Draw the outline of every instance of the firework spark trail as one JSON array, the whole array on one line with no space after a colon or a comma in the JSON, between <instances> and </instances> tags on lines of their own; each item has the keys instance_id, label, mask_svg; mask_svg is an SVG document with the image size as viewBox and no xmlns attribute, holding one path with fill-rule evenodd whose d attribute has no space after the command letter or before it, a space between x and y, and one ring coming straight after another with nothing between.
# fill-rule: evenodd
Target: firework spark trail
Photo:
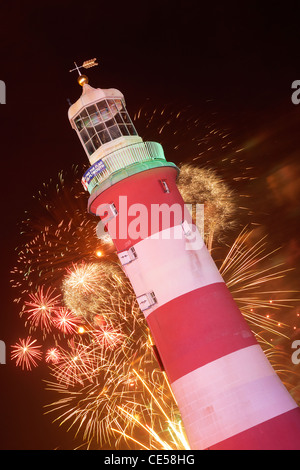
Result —
<instances>
[{"instance_id":1,"label":"firework spark trail","mask_svg":"<svg viewBox=\"0 0 300 470\"><path fill-rule=\"evenodd\" d=\"M62 396L59 400L47 406L47 413L60 413L54 421L58 420L60 424L68 424L68 430L76 427L76 436L81 430L88 449L95 442L102 444L110 439L117 433L121 435L115 442L115 447L122 446L129 441L134 441L141 448L164 449L188 448L185 435L181 424L176 404L172 402L172 397L169 393L162 373L158 373L156 379L152 380L143 372L144 378L133 369L129 372L125 369L123 364L119 364L116 376L111 376L111 365L103 363L101 372L93 377L92 383L86 384L81 388L71 387L65 382L61 383L48 381L46 389ZM138 437L142 428L143 432L142 443ZM145 389L150 398L145 397Z\"/></svg>"},{"instance_id":2,"label":"firework spark trail","mask_svg":"<svg viewBox=\"0 0 300 470\"><path fill-rule=\"evenodd\" d=\"M124 333L121 332L121 330L116 330L115 328L111 327L102 327L101 329L95 330L91 332L91 334L101 349L105 348L110 349L114 349L119 346L118 345L123 343L126 337Z\"/></svg>"},{"instance_id":3,"label":"firework spark trail","mask_svg":"<svg viewBox=\"0 0 300 470\"><path fill-rule=\"evenodd\" d=\"M153 422L150 425L142 423L136 416L136 409L142 405L140 403L132 403L134 406L134 411L125 409L129 403L125 404L121 407L118 407L120 411L126 415L135 426L140 426L148 433L150 437L154 439L155 445L151 438L150 442L151 448L159 449L172 450L175 446L175 449L189 449L189 445L182 427L180 420L175 420L169 415L171 407L167 406L164 400L159 400L156 393L155 393L158 383L152 383L149 379L147 380L143 379L139 373L133 368L133 372L149 395L152 403L146 408L151 409L151 413L153 413L153 408L156 406L158 410L158 415L162 417L172 438L173 447L166 441L161 438L153 427ZM132 436L126 435L125 430L121 430L120 424L117 429L112 428L113 431L120 433L124 437L129 438ZM165 381L165 385L169 385L165 375L162 376ZM170 395L174 398L173 394ZM143 447L145 446L140 443ZM151 420L153 421L153 416Z\"/></svg>"},{"instance_id":4,"label":"firework spark trail","mask_svg":"<svg viewBox=\"0 0 300 470\"><path fill-rule=\"evenodd\" d=\"M59 328L62 332L66 334L70 334L74 333L78 331L78 328L81 323L80 319L75 314L64 307L60 307L55 313L55 317L53 318L53 322L57 328Z\"/></svg>"},{"instance_id":5,"label":"firework spark trail","mask_svg":"<svg viewBox=\"0 0 300 470\"><path fill-rule=\"evenodd\" d=\"M282 278L292 269L280 269L284 263L274 263L270 261L278 249L269 251L267 250L266 237L261 237L257 242L252 242L251 238L254 232L243 229L234 242L219 269L229 289L241 312L250 325L259 342L268 346L272 345L265 337L266 332L285 338L289 338L286 333L290 326L281 321L272 318L266 311L274 310L278 311L289 307L298 300L294 291L278 290L266 290L265 285ZM276 298L270 300L270 296Z\"/></svg>"},{"instance_id":6,"label":"firework spark trail","mask_svg":"<svg viewBox=\"0 0 300 470\"><path fill-rule=\"evenodd\" d=\"M93 376L91 380L86 380L82 386L71 386L65 381L60 383L56 381L52 382L47 381L46 389L52 391L63 397L46 407L51 409L47 413L59 412L59 416L55 420L60 422L60 424L68 423L68 430L72 428L76 428L76 436L81 430L83 433L83 439L90 447L94 441L99 445L111 440L112 435L110 427L118 414L117 410L117 406L121 404L127 395L132 399L132 391L124 388L123 384L127 375L123 373L123 365L113 367L114 373L112 372L110 363L102 361L101 367L98 367L98 374Z\"/></svg>"},{"instance_id":7,"label":"firework spark trail","mask_svg":"<svg viewBox=\"0 0 300 470\"><path fill-rule=\"evenodd\" d=\"M27 315L27 319L25 323L30 322L30 332L35 331L38 327L44 332L44 336L52 330L53 324L53 315L56 313L58 305L60 302L60 294L54 296L55 290L50 288L48 288L44 293L44 286L38 287L37 292L29 294L31 301L25 301L25 305L22 311L21 310L21 315L25 314Z\"/></svg>"},{"instance_id":8,"label":"firework spark trail","mask_svg":"<svg viewBox=\"0 0 300 470\"><path fill-rule=\"evenodd\" d=\"M17 256L17 263L12 272L11 285L20 291L20 297L15 298L15 302L21 302L24 294L36 289L42 284L48 287L58 286L67 266L83 260L90 261L98 257L97 252L101 251L101 247L96 235L96 221L86 212L86 196L80 181L83 168L75 166L70 173L61 171L58 175L57 182L51 179L49 183L44 183L42 189L35 198L36 202L36 210L29 214L27 213L21 224L20 231L22 245L16 248Z\"/></svg>"},{"instance_id":9,"label":"firework spark trail","mask_svg":"<svg viewBox=\"0 0 300 470\"><path fill-rule=\"evenodd\" d=\"M58 362L61 358L60 359L60 354L58 348L54 347L49 349L48 349L46 353L45 361L48 363L52 363L54 364Z\"/></svg>"},{"instance_id":10,"label":"firework spark trail","mask_svg":"<svg viewBox=\"0 0 300 470\"><path fill-rule=\"evenodd\" d=\"M19 339L19 342L12 346L12 351L11 356L12 360L16 360L16 366L20 366L23 370L25 369L30 370L38 365L38 361L42 359L41 345L34 345L36 342L36 340L31 340L30 336L25 339Z\"/></svg>"},{"instance_id":11,"label":"firework spark trail","mask_svg":"<svg viewBox=\"0 0 300 470\"><path fill-rule=\"evenodd\" d=\"M80 265L72 264L72 268L68 268L64 283L66 288L70 287L73 291L77 291L80 293L92 293L96 294L98 290L99 280L97 273L97 264L88 264L82 262Z\"/></svg>"},{"instance_id":12,"label":"firework spark trail","mask_svg":"<svg viewBox=\"0 0 300 470\"><path fill-rule=\"evenodd\" d=\"M68 341L68 348L66 349L60 346L58 348L58 352L59 360L51 366L52 374L59 383L64 383L72 386L77 383L83 385L85 380L90 380L98 366L99 361L95 354L95 350L92 346L84 344L80 338L76 343L73 337L72 339Z\"/></svg>"}]
</instances>

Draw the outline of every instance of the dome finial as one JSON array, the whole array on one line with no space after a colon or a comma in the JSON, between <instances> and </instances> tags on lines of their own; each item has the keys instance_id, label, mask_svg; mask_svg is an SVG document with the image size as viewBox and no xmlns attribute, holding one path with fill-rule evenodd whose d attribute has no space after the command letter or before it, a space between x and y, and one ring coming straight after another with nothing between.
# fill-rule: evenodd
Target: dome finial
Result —
<instances>
[{"instance_id":1,"label":"dome finial","mask_svg":"<svg viewBox=\"0 0 300 470\"><path fill-rule=\"evenodd\" d=\"M87 69L97 65L99 64L95 61L97 60L96 58L85 61L81 66L77 66L76 62L74 62L75 66L76 67L68 72L72 72L76 70L78 71L79 77L77 78L77 82L82 86L88 83L88 77L85 75L81 74L81 73L80 69L83 68Z\"/></svg>"},{"instance_id":2,"label":"dome finial","mask_svg":"<svg viewBox=\"0 0 300 470\"><path fill-rule=\"evenodd\" d=\"M83 85L88 83L89 81L87 76L85 75L80 74L78 78L77 79L77 83L78 81L79 85L83 86Z\"/></svg>"}]
</instances>

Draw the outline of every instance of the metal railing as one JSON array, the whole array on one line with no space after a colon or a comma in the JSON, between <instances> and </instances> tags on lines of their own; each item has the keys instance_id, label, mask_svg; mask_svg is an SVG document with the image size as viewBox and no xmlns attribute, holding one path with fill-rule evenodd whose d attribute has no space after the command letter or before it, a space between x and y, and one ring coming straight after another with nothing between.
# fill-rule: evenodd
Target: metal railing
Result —
<instances>
[{"instance_id":1,"label":"metal railing","mask_svg":"<svg viewBox=\"0 0 300 470\"><path fill-rule=\"evenodd\" d=\"M165 160L164 152L161 144L154 142L142 142L140 143L132 144L111 153L101 159L105 166L105 169L96 170L98 162L91 166L83 176L83 185L90 193L97 185L102 183L114 173L136 163L154 160ZM94 176L90 176L93 171L93 167L95 167L95 172ZM89 180L85 182L85 178L89 173Z\"/></svg>"}]
</instances>

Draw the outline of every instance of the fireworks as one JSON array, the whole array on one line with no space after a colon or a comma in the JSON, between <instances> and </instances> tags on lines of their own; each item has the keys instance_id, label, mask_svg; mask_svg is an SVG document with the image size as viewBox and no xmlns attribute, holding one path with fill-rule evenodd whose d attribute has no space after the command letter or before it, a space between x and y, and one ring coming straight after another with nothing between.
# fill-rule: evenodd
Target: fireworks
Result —
<instances>
[{"instance_id":1,"label":"fireworks","mask_svg":"<svg viewBox=\"0 0 300 470\"><path fill-rule=\"evenodd\" d=\"M97 291L99 280L98 276L96 276L97 272L97 264L90 264L82 263L79 265L74 265L73 263L72 269L67 269L68 277L67 275L64 284L66 289L70 288L74 292L78 292L86 294L93 293L95 294Z\"/></svg>"},{"instance_id":2,"label":"fireworks","mask_svg":"<svg viewBox=\"0 0 300 470\"><path fill-rule=\"evenodd\" d=\"M96 444L96 448L106 442L110 442L111 436L110 427L111 417L114 412L116 400L119 404L126 393L118 394L116 390L115 380L106 380L101 373L91 382L88 382L82 386L76 387L70 387L65 383L46 381L46 391L54 392L55 396L60 398L49 405L50 410L46 412L58 415L53 422L59 422L60 425L67 425L67 431L74 430L75 437L82 433L81 439L89 448Z\"/></svg>"},{"instance_id":3,"label":"fireworks","mask_svg":"<svg viewBox=\"0 0 300 470\"><path fill-rule=\"evenodd\" d=\"M30 324L30 331L35 331L38 327L43 330L44 334L50 332L52 328L54 319L53 320L53 316L56 311L58 305L60 301L60 295L54 295L55 290L48 288L44 293L44 286L38 287L37 292L29 294L31 301L25 301L25 305L21 313L21 314L26 314L27 318L26 323L29 322Z\"/></svg>"},{"instance_id":4,"label":"fireworks","mask_svg":"<svg viewBox=\"0 0 300 470\"><path fill-rule=\"evenodd\" d=\"M119 345L124 342L125 339L127 338L124 333L112 327L102 327L102 328L97 330L97 329L92 331L91 333L94 339L99 345L101 349L105 348L106 349L114 349Z\"/></svg>"},{"instance_id":5,"label":"fireworks","mask_svg":"<svg viewBox=\"0 0 300 470\"><path fill-rule=\"evenodd\" d=\"M96 364L98 360L95 354L95 351L93 347L88 346L81 341L76 341L72 339L68 342L67 349L59 347L56 355L58 360L53 362L51 369L52 373L56 378L59 383L64 383L68 386L73 385L78 383L83 385L85 379L89 380L97 368Z\"/></svg>"},{"instance_id":6,"label":"fireworks","mask_svg":"<svg viewBox=\"0 0 300 470\"><path fill-rule=\"evenodd\" d=\"M60 359L60 354L58 348L54 347L52 348L51 348L47 351L45 360L46 360L47 363L57 363Z\"/></svg>"},{"instance_id":7,"label":"fireworks","mask_svg":"<svg viewBox=\"0 0 300 470\"><path fill-rule=\"evenodd\" d=\"M63 279L62 285L63 299L66 306L75 314L84 319L88 322L97 324L99 327L99 322L107 326L111 325L119 311L125 312L121 315L126 319L127 311L132 311L131 306L138 309L132 289L120 267L116 264L108 261L102 261L97 263L87 263L83 262L73 266L69 269Z\"/></svg>"},{"instance_id":8,"label":"fireworks","mask_svg":"<svg viewBox=\"0 0 300 470\"><path fill-rule=\"evenodd\" d=\"M126 445L150 449L182 449L187 448L176 404L165 375L157 369L157 364L151 348L151 337L145 340L149 332L137 309L129 311L124 310L123 293L131 289L126 278L122 276L117 266L113 265L107 270L107 262L97 267L103 283L99 283L99 291L104 286L101 296L98 312L88 333L89 337L85 351L88 350L91 357L84 359L89 368L83 370L71 361L75 353L65 356L63 368L59 363L54 376L58 380L47 385L63 397L49 406L51 412L59 412L60 416L55 419L62 423L70 423L70 428L82 431L87 447L108 442L115 433L116 437L115 444L122 448ZM243 230L230 248L221 265L220 269L235 299L257 338L264 348L266 354L278 373L284 373L282 351L267 339L267 334L275 334L286 339L287 326L275 319L266 316L265 309L281 309L291 302L290 293L285 292L285 302L275 299L270 303L270 293L279 295L281 291L266 291L264 287L268 283L273 283L287 273L279 264L271 263L273 251L268 251L263 237L256 242L252 241L253 233ZM117 282L114 286L113 293L107 288L113 273ZM76 377L76 381L71 383L70 377ZM75 295L82 295L79 288Z\"/></svg>"},{"instance_id":9,"label":"fireworks","mask_svg":"<svg viewBox=\"0 0 300 470\"><path fill-rule=\"evenodd\" d=\"M97 220L86 212L86 193L82 190L80 179L85 169L76 166L70 175L60 171L58 180L44 184L36 199L39 208L23 221L21 230L23 242L17 250L18 258L13 273L12 285L19 291L15 302L24 303L22 311L31 332L56 335L54 329L64 334L61 342L55 338L54 346L46 350L45 359L52 378L47 381L47 390L55 394L54 401L47 408L48 412L55 415L54 421L63 424L81 438L88 448L110 445L121 447L156 449L188 449L177 406L166 378L158 368L145 320L139 309L132 289L111 247L111 240L99 241L96 235ZM215 257L219 252L216 245L224 245L227 236L237 227L236 220L241 205L238 199L246 195L237 191L238 185L252 180L250 166L244 167L241 146L233 144L234 139L228 130L218 130L215 124L190 117L188 109L177 112L141 109L136 116L136 120L146 120L145 131L156 123L159 138L168 152L170 136L180 139L172 147L178 160L186 160L187 153L192 161L200 161L205 167L196 167L190 164L179 164L181 171L178 182L179 189L186 203L204 204L205 225L204 230L205 241ZM243 231L219 263L220 271L243 314L278 372L283 371L282 352L275 347L271 335L286 339L288 328L278 314L291 301L290 293L277 291L276 282L288 273L279 263L269 262L274 252L268 250L265 238L253 243L252 233ZM12 358L24 369L35 367L42 357L41 348L29 337L13 346ZM271 312L277 312L279 318L274 318ZM181 156L181 147L186 153Z\"/></svg>"},{"instance_id":10,"label":"fireworks","mask_svg":"<svg viewBox=\"0 0 300 470\"><path fill-rule=\"evenodd\" d=\"M122 406L118 408L121 413L119 419L115 420L113 431L119 434L124 439L138 444L139 448L150 450L154 449L173 450L189 449L190 448L184 431L174 397L165 375L156 371L153 373L151 378L143 376L133 369L134 376L138 379L138 384L143 388L143 400L126 402ZM138 431L144 431L142 434L145 439L146 435L146 445L133 437ZM125 424L123 428L120 423L122 417Z\"/></svg>"},{"instance_id":11,"label":"fireworks","mask_svg":"<svg viewBox=\"0 0 300 470\"><path fill-rule=\"evenodd\" d=\"M70 311L63 307L61 307L56 311L56 315L54 319L54 322L57 328L59 328L62 332L66 334L70 334L74 333L79 330L78 329L78 325L80 324L80 321L76 315Z\"/></svg>"},{"instance_id":12,"label":"fireworks","mask_svg":"<svg viewBox=\"0 0 300 470\"><path fill-rule=\"evenodd\" d=\"M271 318L265 311L277 310L289 307L291 302L297 301L297 299L290 297L293 291L269 290L265 290L265 286L275 281L284 277L291 269L281 269L283 263L278 263L268 262L278 250L267 251L266 235L255 242L250 242L254 232L243 230L234 242L219 269L240 310L253 327L257 326L265 331L285 336L279 329L287 325ZM270 296L276 296L275 300L270 300ZM257 310L263 310L262 314L257 313Z\"/></svg>"},{"instance_id":13,"label":"fireworks","mask_svg":"<svg viewBox=\"0 0 300 470\"><path fill-rule=\"evenodd\" d=\"M222 179L216 175L216 173L210 169L200 168L190 165L182 165L178 180L178 188L185 202L192 204L205 204L204 209L204 233L202 235L206 241L209 250L211 251L214 237L218 237L223 236L227 231L236 227L236 215L237 211L236 204L236 195Z\"/></svg>"},{"instance_id":14,"label":"fireworks","mask_svg":"<svg viewBox=\"0 0 300 470\"><path fill-rule=\"evenodd\" d=\"M25 369L30 370L34 367L36 367L38 363L42 358L41 345L34 345L36 342L36 340L31 340L31 337L27 337L26 339L19 339L19 342L12 346L12 352L11 356L12 360L16 360L16 366L20 366L23 370Z\"/></svg>"},{"instance_id":15,"label":"fireworks","mask_svg":"<svg viewBox=\"0 0 300 470\"><path fill-rule=\"evenodd\" d=\"M57 364L51 367L51 373L56 381L47 381L47 390L57 393L61 398L48 405L49 413L59 415L54 419L62 424L68 423L68 429L74 429L76 435L82 431L84 441L88 447L106 444L113 436L112 425L120 415L119 408L126 402L136 402L140 399L131 375L132 362L144 366L149 362L149 352L138 358L134 356L125 360L120 342L117 350L95 341L90 337L88 341L72 342L67 350L60 349L60 358ZM125 335L122 340L127 341Z\"/></svg>"},{"instance_id":16,"label":"fireworks","mask_svg":"<svg viewBox=\"0 0 300 470\"><path fill-rule=\"evenodd\" d=\"M20 296L14 300L18 303L22 301L24 294L34 291L43 285L47 288L59 287L66 268L73 263L79 262L83 260L90 261L97 259L101 250L100 243L96 235L96 229L97 221L86 212L86 195L83 190L80 180L83 168L74 167L71 174L61 171L56 182L51 179L49 183L45 183L35 198L36 202L36 208L30 216L26 215L21 224L20 231L22 242L21 246L17 247L17 262L12 272L12 286L20 291Z\"/></svg>"},{"instance_id":17,"label":"fireworks","mask_svg":"<svg viewBox=\"0 0 300 470\"><path fill-rule=\"evenodd\" d=\"M60 415L54 420L69 426L67 430L76 429L76 436L80 432L87 448L108 443L114 438L114 447L123 448L134 444L140 449L189 449L177 407L164 375L154 368L150 377L142 368L139 373L133 368L128 369L121 363L114 367L115 374L111 374L112 365L102 362L97 373L81 387L71 387L64 380L63 383L47 381L47 390L54 392L59 395L60 399L47 406L47 413L55 413Z\"/></svg>"}]
</instances>

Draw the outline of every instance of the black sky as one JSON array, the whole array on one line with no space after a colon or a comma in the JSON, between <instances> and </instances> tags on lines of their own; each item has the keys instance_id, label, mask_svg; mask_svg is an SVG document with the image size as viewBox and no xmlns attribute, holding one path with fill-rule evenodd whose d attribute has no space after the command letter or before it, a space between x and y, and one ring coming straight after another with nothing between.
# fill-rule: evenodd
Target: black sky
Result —
<instances>
[{"instance_id":1,"label":"black sky","mask_svg":"<svg viewBox=\"0 0 300 470\"><path fill-rule=\"evenodd\" d=\"M100 65L89 72L91 86L117 89L124 93L129 112L133 112L148 99L159 104L172 103L176 106L191 105L195 115L207 99L213 99L230 127L245 140L267 129L276 132L268 152L259 149L265 160L254 162L264 170L291 155L295 159L299 158L299 108L291 103L291 83L300 77L299 47L300 41L299 14L300 2L209 2L182 0L178 1L68 1L26 1L2 0L0 7L0 79L5 81L7 89L7 104L0 107L1 198L1 286L0 337L8 346L17 340L22 330L9 282L11 269L15 261L15 247L19 241L17 224L32 204L32 197L41 183L77 162L85 162L85 155L67 120L68 100L76 101L80 94L75 75L68 73L73 63L96 57ZM8 356L6 365L0 366L0 449L34 449L73 448L72 439L50 423L50 419L42 415L42 407L45 403L40 371L36 370L29 377L14 367ZM298 237L298 230L291 228L291 237Z\"/></svg>"}]
</instances>

